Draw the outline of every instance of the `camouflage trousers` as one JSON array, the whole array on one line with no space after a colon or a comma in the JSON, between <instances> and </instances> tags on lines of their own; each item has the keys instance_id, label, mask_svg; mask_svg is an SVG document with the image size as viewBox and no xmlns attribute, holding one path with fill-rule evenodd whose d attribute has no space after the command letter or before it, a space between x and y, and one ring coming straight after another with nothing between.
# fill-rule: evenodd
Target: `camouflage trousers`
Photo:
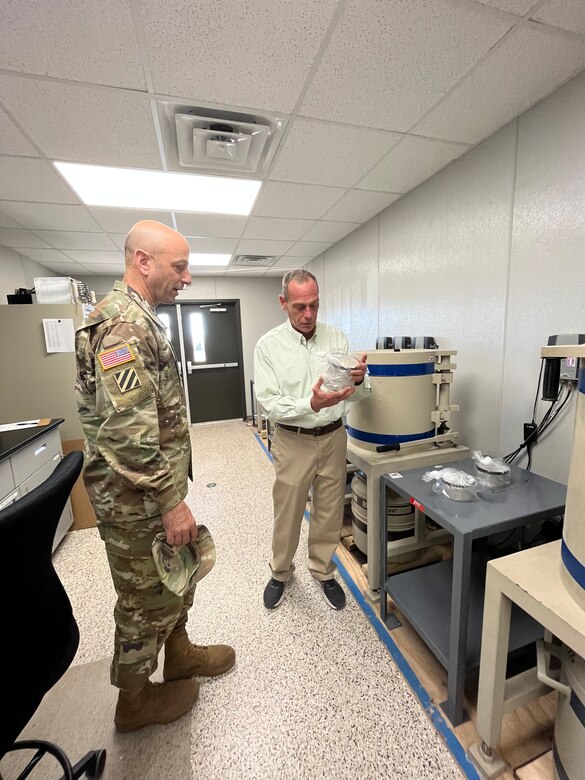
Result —
<instances>
[{"instance_id":1,"label":"camouflage trousers","mask_svg":"<svg viewBox=\"0 0 585 780\"><path fill-rule=\"evenodd\" d=\"M164 529L160 515L122 525L99 524L99 532L104 542L117 599L114 613L115 623L114 655L111 667L111 683L121 689L133 688L139 678L146 680L157 668L160 649L173 629L186 623L188 611L192 605L195 587L182 596L175 595L162 584L155 566L151 549L154 536Z\"/></svg>"}]
</instances>

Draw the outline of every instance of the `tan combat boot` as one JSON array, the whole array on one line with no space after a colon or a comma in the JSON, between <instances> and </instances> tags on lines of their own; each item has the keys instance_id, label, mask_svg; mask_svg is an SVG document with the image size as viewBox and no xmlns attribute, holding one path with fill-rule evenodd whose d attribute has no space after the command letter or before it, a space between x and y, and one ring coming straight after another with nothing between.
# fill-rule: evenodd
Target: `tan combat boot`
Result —
<instances>
[{"instance_id":1,"label":"tan combat boot","mask_svg":"<svg viewBox=\"0 0 585 780\"><path fill-rule=\"evenodd\" d=\"M235 662L235 650L227 645L198 646L190 642L185 627L181 626L170 634L165 643L165 656L163 674L164 679L168 681L186 679L196 675L201 676L217 676L231 669Z\"/></svg>"},{"instance_id":2,"label":"tan combat boot","mask_svg":"<svg viewBox=\"0 0 585 780\"><path fill-rule=\"evenodd\" d=\"M120 732L131 732L149 725L171 723L179 718L191 709L198 697L199 691L199 685L197 681L189 679L174 682L154 683L141 681L136 687L129 690L120 690L114 718L116 729Z\"/></svg>"}]
</instances>

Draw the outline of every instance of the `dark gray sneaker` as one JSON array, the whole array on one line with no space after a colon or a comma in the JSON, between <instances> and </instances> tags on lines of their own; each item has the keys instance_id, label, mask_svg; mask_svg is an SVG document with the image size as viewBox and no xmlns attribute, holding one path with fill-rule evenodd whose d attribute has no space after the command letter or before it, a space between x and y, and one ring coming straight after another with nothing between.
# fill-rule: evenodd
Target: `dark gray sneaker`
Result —
<instances>
[{"instance_id":1,"label":"dark gray sneaker","mask_svg":"<svg viewBox=\"0 0 585 780\"><path fill-rule=\"evenodd\" d=\"M335 579L328 579L320 583L323 591L324 599L331 608L336 610L340 610L345 606L346 600L344 591Z\"/></svg>"},{"instance_id":2,"label":"dark gray sneaker","mask_svg":"<svg viewBox=\"0 0 585 780\"><path fill-rule=\"evenodd\" d=\"M264 605L267 609L274 609L278 607L282 601L284 596L285 584L284 582L271 578L265 588L263 597Z\"/></svg>"}]
</instances>

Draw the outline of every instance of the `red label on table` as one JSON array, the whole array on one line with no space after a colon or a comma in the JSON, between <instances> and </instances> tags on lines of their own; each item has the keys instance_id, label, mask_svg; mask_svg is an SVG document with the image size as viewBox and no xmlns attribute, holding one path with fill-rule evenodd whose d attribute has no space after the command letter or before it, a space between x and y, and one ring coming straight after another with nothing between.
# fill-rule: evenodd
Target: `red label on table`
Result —
<instances>
[{"instance_id":1,"label":"red label on table","mask_svg":"<svg viewBox=\"0 0 585 780\"><path fill-rule=\"evenodd\" d=\"M417 500L413 497L411 497L410 500L410 504L414 505L416 508L423 512L425 511L423 505Z\"/></svg>"}]
</instances>

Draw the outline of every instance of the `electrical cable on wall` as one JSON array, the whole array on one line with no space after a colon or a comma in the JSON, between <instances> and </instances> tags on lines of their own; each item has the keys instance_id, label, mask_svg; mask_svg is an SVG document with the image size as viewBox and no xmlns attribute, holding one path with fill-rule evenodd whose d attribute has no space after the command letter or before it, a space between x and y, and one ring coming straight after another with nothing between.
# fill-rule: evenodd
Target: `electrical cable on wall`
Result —
<instances>
[{"instance_id":1,"label":"electrical cable on wall","mask_svg":"<svg viewBox=\"0 0 585 780\"><path fill-rule=\"evenodd\" d=\"M556 406L558 402L553 402L539 426L537 432L537 438L540 439L544 437L545 433L549 431L554 422L560 415L567 404L574 390L574 385L568 383L565 387L565 396L558 406Z\"/></svg>"},{"instance_id":2,"label":"electrical cable on wall","mask_svg":"<svg viewBox=\"0 0 585 780\"><path fill-rule=\"evenodd\" d=\"M540 422L536 422L536 416L539 394L542 381L544 362L543 358L541 364L535 397L532 420L528 427L530 431L521 444L513 451L504 456L503 460L511 465L519 456L528 455L528 460L525 469L530 472L532 464L532 449L544 436L565 409L574 389L574 384L570 382L562 382L554 398L549 399L550 405Z\"/></svg>"}]
</instances>

